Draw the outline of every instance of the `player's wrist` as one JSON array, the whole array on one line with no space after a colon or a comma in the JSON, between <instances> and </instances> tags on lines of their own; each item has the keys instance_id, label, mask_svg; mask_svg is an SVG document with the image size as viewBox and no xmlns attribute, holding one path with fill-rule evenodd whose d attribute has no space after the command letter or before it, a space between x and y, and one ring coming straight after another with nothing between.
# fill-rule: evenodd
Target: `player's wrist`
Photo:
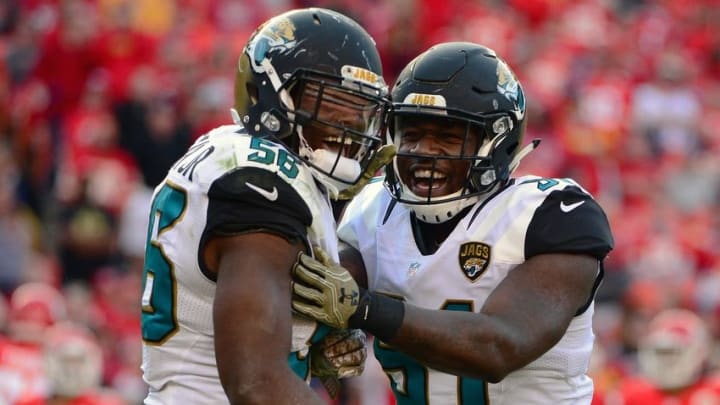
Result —
<instances>
[{"instance_id":1,"label":"player's wrist","mask_svg":"<svg viewBox=\"0 0 720 405\"><path fill-rule=\"evenodd\" d=\"M403 321L405 310L404 303L400 300L376 293L360 288L360 300L356 311L348 320L349 327L355 329L362 329L372 334L382 341L388 342L395 336Z\"/></svg>"}]
</instances>

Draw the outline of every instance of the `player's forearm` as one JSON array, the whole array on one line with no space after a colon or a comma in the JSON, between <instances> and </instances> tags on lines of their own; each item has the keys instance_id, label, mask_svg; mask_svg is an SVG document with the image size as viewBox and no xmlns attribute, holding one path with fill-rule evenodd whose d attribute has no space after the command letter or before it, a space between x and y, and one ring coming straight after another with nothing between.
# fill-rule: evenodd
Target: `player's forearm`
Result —
<instances>
[{"instance_id":1,"label":"player's forearm","mask_svg":"<svg viewBox=\"0 0 720 405\"><path fill-rule=\"evenodd\" d=\"M239 382L224 384L225 391L231 404L264 404L297 405L311 404L316 405L324 405L325 403L306 383L287 369L287 364L282 364L278 368L272 367L252 370L245 374L246 378Z\"/></svg>"},{"instance_id":2,"label":"player's forearm","mask_svg":"<svg viewBox=\"0 0 720 405\"><path fill-rule=\"evenodd\" d=\"M527 363L540 353L530 353L531 338L522 333L522 324L512 328L508 322L502 322L487 315L465 312L428 310L412 306L399 300L377 293L365 292L360 300L357 312L349 319L351 327L364 329L383 342L391 344L393 348L409 355L431 367L448 373L479 378L493 382L501 380L505 375Z\"/></svg>"},{"instance_id":3,"label":"player's forearm","mask_svg":"<svg viewBox=\"0 0 720 405\"><path fill-rule=\"evenodd\" d=\"M510 372L532 361L531 354L527 352L526 337L512 328L485 315L474 313L447 311L433 311L423 309L406 304L403 322L396 335L389 342L394 348L411 356L428 366L447 373L484 379L490 382L500 381Z\"/></svg>"}]
</instances>

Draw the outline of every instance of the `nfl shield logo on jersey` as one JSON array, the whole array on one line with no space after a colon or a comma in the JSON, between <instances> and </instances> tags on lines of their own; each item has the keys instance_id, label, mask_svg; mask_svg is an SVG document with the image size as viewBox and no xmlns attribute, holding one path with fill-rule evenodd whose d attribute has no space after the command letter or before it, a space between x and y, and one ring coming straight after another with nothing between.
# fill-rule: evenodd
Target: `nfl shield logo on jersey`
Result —
<instances>
[{"instance_id":1,"label":"nfl shield logo on jersey","mask_svg":"<svg viewBox=\"0 0 720 405\"><path fill-rule=\"evenodd\" d=\"M468 242L461 245L459 249L459 263L462 270L466 277L473 281L477 280L484 272L487 268L490 260L490 255L491 249L489 245L479 242Z\"/></svg>"}]
</instances>

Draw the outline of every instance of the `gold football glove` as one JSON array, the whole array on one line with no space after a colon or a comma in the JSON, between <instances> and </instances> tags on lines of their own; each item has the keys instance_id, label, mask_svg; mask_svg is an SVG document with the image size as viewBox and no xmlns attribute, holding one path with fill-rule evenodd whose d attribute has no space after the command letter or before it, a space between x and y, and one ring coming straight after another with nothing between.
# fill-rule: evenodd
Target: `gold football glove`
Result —
<instances>
[{"instance_id":1,"label":"gold football glove","mask_svg":"<svg viewBox=\"0 0 720 405\"><path fill-rule=\"evenodd\" d=\"M335 330L331 332L320 342L311 346L310 352L311 360L311 372L313 376L319 378L332 398L337 398L340 387L339 379L360 375L364 368L364 363L367 357L366 338L365 333L358 329L350 330Z\"/></svg>"},{"instance_id":2,"label":"gold football glove","mask_svg":"<svg viewBox=\"0 0 720 405\"><path fill-rule=\"evenodd\" d=\"M392 144L388 144L379 148L369 163L366 169L361 176L358 182L344 190L339 192L336 198L338 200L349 200L359 193L362 189L375 175L381 168L391 162L397 151L396 146Z\"/></svg>"},{"instance_id":3,"label":"gold football glove","mask_svg":"<svg viewBox=\"0 0 720 405\"><path fill-rule=\"evenodd\" d=\"M401 300L372 292L358 286L348 271L338 264L333 262L321 248L315 246L313 250L317 260L303 253L299 253L295 264L292 269L292 307L294 311L337 329L363 329L385 342L391 342L404 322L405 306Z\"/></svg>"},{"instance_id":4,"label":"gold football glove","mask_svg":"<svg viewBox=\"0 0 720 405\"><path fill-rule=\"evenodd\" d=\"M314 246L313 250L317 260L301 252L298 257L292 269L293 282L292 287L293 291L292 306L295 311L337 329L348 329L348 319L356 312L361 296L361 291L349 272L338 264L333 262L324 250Z\"/></svg>"}]
</instances>

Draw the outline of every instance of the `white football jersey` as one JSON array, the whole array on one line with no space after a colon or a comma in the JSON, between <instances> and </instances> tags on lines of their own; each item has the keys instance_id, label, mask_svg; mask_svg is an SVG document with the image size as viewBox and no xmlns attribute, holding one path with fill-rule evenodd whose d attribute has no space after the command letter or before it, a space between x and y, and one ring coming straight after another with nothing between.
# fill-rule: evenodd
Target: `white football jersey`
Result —
<instances>
[{"instance_id":1,"label":"white football jersey","mask_svg":"<svg viewBox=\"0 0 720 405\"><path fill-rule=\"evenodd\" d=\"M199 138L189 150L170 170L166 178L155 190L151 208L145 260L142 302L143 370L149 393L145 404L222 404L228 402L219 379L214 352L212 309L216 285L211 275L203 271L199 249L206 236L216 230L229 233L260 228L303 238L305 243L321 246L337 259L337 243L333 213L326 193L318 187L308 167L287 151L286 147L268 140L250 136L240 126L222 126ZM329 329L312 321L293 318L292 352L288 355L291 367L301 378L309 380L309 359L306 355L310 344L319 341ZM284 211L301 212L309 227L298 222L288 226L287 217L275 213ZM234 208L239 204L244 204L242 211Z\"/></svg>"},{"instance_id":2,"label":"white football jersey","mask_svg":"<svg viewBox=\"0 0 720 405\"><path fill-rule=\"evenodd\" d=\"M485 202L476 204L458 223L445 241L432 253L423 255L413 235L410 211L402 204L395 204L381 182L370 183L347 207L338 230L338 237L361 252L366 267L369 289L402 299L415 306L431 309L479 312L488 296L515 267L533 255L554 252L584 252L602 259L613 245L605 215L589 194L571 180L521 177ZM446 374L426 366L376 340L375 354L390 379L398 404L504 404L590 404L593 392L592 380L586 375L594 338L592 328L593 304L590 296L587 305L579 310L562 339L549 351L525 367L510 374L498 384Z\"/></svg>"}]
</instances>

